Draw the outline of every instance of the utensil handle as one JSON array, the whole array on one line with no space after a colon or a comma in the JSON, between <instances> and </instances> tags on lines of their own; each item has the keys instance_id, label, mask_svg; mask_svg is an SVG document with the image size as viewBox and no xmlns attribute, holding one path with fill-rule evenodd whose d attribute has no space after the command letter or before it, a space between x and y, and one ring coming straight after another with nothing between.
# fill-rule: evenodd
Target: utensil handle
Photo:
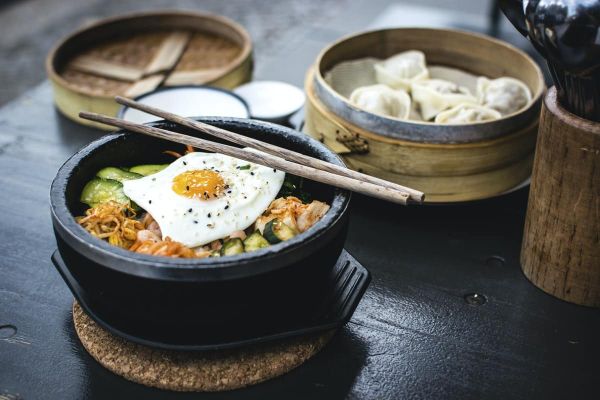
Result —
<instances>
[{"instance_id":1,"label":"utensil handle","mask_svg":"<svg viewBox=\"0 0 600 400\"><path fill-rule=\"evenodd\" d=\"M368 175L334 164L321 160L293 151L251 138L237 134L233 132L187 118L147 105L116 95L115 100L120 104L149 113L219 138L224 138L229 141L244 146L248 146L264 152L290 161L299 163L317 169L327 171L332 173L372 184L382 186L394 190L408 193L411 200L420 203L424 200L424 193L414 189Z\"/></svg>"},{"instance_id":2,"label":"utensil handle","mask_svg":"<svg viewBox=\"0 0 600 400\"><path fill-rule=\"evenodd\" d=\"M315 181L396 203L406 205L410 196L407 192L396 190L351 178L334 174L330 172L299 164L263 152L238 148L162 129L135 123L94 113L82 112L78 115L82 118L118 127L166 140L183 144L226 155L273 168Z\"/></svg>"}]
</instances>

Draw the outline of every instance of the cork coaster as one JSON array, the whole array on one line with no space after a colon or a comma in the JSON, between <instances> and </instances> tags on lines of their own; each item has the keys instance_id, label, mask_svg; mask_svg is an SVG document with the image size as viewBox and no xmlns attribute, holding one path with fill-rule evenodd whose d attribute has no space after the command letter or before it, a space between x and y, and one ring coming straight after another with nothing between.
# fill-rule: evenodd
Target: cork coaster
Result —
<instances>
[{"instance_id":1,"label":"cork coaster","mask_svg":"<svg viewBox=\"0 0 600 400\"><path fill-rule=\"evenodd\" d=\"M110 371L131 381L148 386L175 391L203 391L207 392L231 390L253 385L284 374L300 365L320 351L333 335L332 331L314 335L236 349L200 353L171 351L152 348L130 342L109 333L94 322L81 308L76 301L73 306L73 317L75 330L84 347L93 358Z\"/></svg>"}]
</instances>

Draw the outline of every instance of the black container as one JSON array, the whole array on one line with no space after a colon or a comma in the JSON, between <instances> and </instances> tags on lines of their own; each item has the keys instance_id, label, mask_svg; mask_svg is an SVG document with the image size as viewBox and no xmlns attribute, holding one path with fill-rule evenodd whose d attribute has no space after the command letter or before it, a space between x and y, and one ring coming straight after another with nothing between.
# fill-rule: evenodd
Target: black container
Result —
<instances>
[{"instance_id":1,"label":"black container","mask_svg":"<svg viewBox=\"0 0 600 400\"><path fill-rule=\"evenodd\" d=\"M583 118L593 121L600 121L600 0L500 0L499 4L506 16L522 35L528 38L536 49L547 61L549 69L556 87L560 104L571 112Z\"/></svg>"},{"instance_id":2,"label":"black container","mask_svg":"<svg viewBox=\"0 0 600 400\"><path fill-rule=\"evenodd\" d=\"M150 137L120 131L103 137L80 150L61 167L52 184L50 198L53 224L59 252L69 271L93 306L117 320L139 321L144 324L167 325L175 330L198 329L241 329L249 324L259 324L316 307L326 295L328 278L342 250L347 231L349 192L306 180L306 190L315 197L332 205L327 214L309 230L289 240L255 252L221 258L181 259L143 255L118 248L92 236L76 223L74 217L83 213L86 207L78 200L83 186L104 166L129 166L138 164L172 162L172 158L163 154L164 150L182 150L180 145ZM273 124L242 119L202 118L201 121L340 165L341 160L320 143L301 133ZM162 121L151 125L199 137L206 137L190 129Z\"/></svg>"}]
</instances>

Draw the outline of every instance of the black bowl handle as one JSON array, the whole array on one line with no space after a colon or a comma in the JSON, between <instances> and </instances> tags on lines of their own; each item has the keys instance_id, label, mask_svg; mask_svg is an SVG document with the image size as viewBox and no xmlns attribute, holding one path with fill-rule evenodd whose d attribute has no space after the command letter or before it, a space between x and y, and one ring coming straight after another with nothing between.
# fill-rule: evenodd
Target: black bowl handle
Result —
<instances>
[{"instance_id":1,"label":"black bowl handle","mask_svg":"<svg viewBox=\"0 0 600 400\"><path fill-rule=\"evenodd\" d=\"M83 299L83 291L73 276L70 272L58 250L55 250L51 256L51 260L57 270L75 298L80 304L85 303L85 299Z\"/></svg>"}]
</instances>

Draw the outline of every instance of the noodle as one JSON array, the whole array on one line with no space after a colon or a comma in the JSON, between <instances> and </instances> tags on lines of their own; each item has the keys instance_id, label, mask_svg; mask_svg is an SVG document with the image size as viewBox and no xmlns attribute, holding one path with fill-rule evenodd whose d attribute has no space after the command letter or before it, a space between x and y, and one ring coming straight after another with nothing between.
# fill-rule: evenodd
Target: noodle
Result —
<instances>
[{"instance_id":1,"label":"noodle","mask_svg":"<svg viewBox=\"0 0 600 400\"><path fill-rule=\"evenodd\" d=\"M144 229L143 223L135 219L136 214L129 204L121 204L113 201L109 201L88 209L83 217L77 217L77 222L87 231L94 236L101 239L107 239L110 244L128 249L136 240L138 231Z\"/></svg>"}]
</instances>

